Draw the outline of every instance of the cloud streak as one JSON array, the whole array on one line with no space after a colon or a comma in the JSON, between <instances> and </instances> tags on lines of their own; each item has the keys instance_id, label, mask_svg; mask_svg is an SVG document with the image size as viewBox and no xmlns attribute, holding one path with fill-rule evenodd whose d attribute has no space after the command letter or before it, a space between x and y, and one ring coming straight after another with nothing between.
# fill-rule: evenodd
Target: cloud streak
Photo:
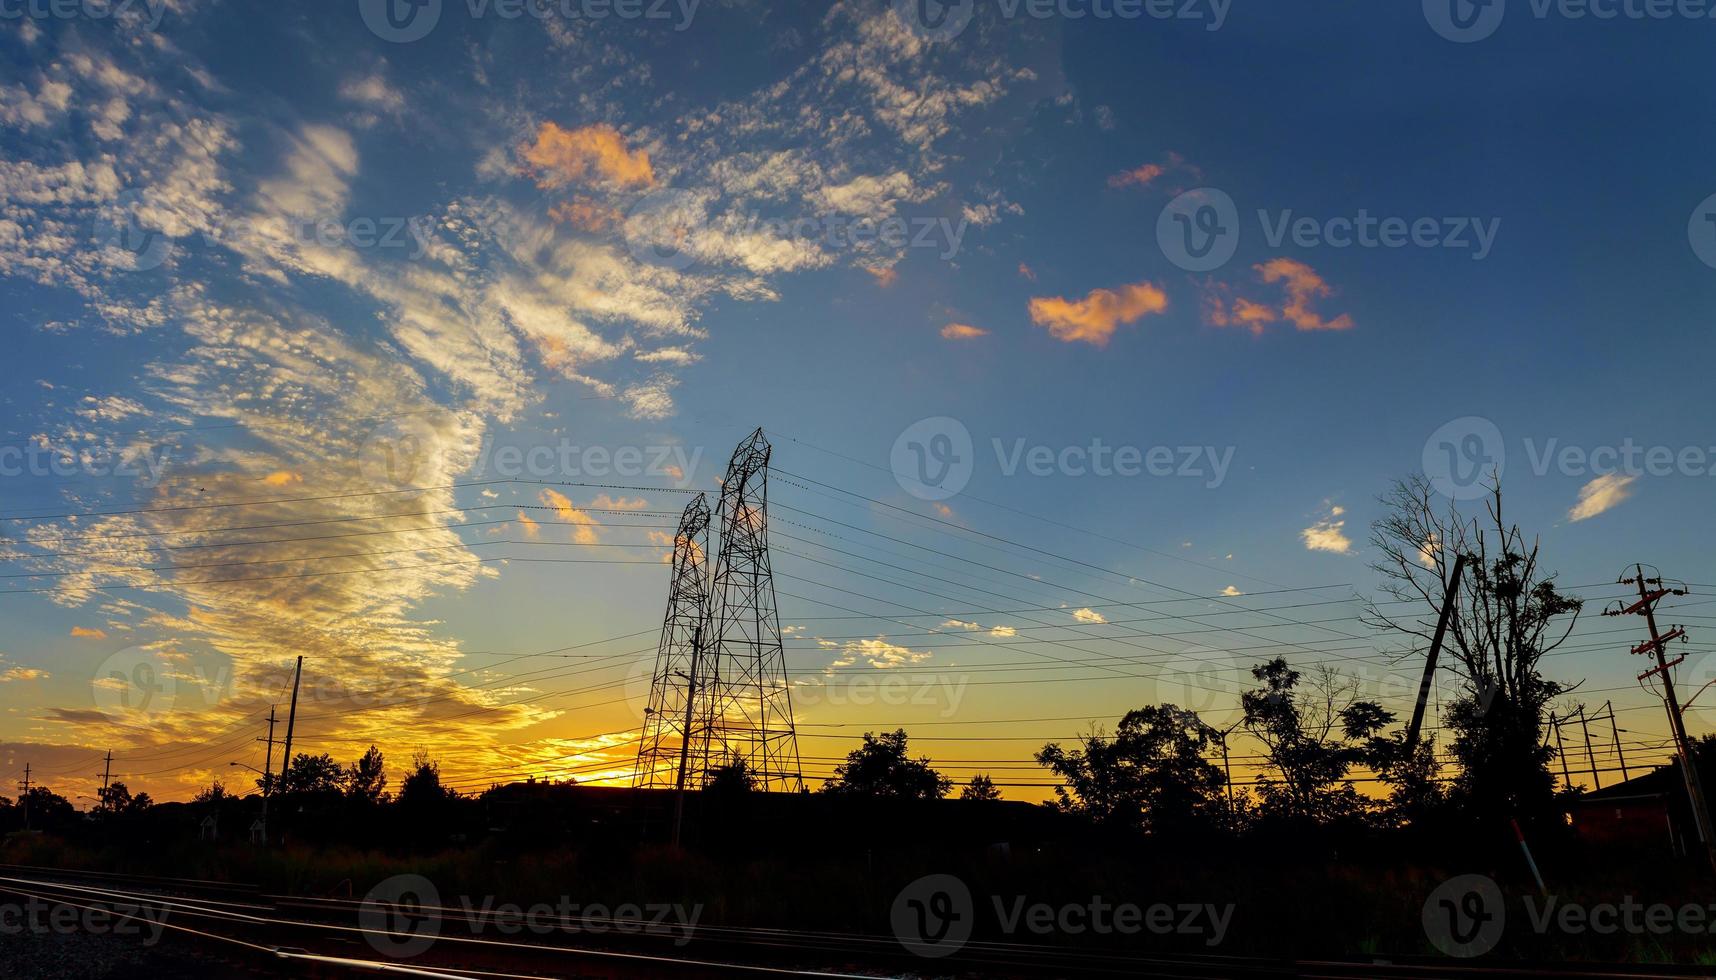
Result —
<instances>
[{"instance_id":1,"label":"cloud streak","mask_svg":"<svg viewBox=\"0 0 1716 980\"><path fill-rule=\"evenodd\" d=\"M1033 323L1048 330L1055 339L1069 343L1083 342L1100 348L1108 344L1119 326L1134 323L1146 316L1163 314L1168 308L1168 298L1164 291L1152 283L1144 281L1111 289L1097 288L1078 301L1058 297L1038 297L1030 299L1029 314Z\"/></svg>"}]
</instances>

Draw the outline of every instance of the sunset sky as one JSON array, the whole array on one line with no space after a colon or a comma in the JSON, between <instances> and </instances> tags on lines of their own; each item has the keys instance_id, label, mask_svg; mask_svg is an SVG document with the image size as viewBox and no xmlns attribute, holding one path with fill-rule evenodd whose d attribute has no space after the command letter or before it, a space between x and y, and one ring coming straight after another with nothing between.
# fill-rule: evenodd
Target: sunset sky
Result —
<instances>
[{"instance_id":1,"label":"sunset sky","mask_svg":"<svg viewBox=\"0 0 1716 980\"><path fill-rule=\"evenodd\" d=\"M1030 753L1146 703L1189 700L1226 726L1242 669L1273 655L1341 667L1400 711L1417 664L1360 625L1353 596L1375 593L1368 530L1391 479L1504 455L1509 517L1540 536L1546 563L1592 604L1565 652L1544 664L1592 709L1613 700L1631 764L1666 758L1660 702L1637 685L1639 623L1596 616L1635 560L1693 587L1664 617L1689 628L1682 684L1716 680L1716 521L1716 419L1705 376L1716 352L1716 114L1711 111L1708 22L1573 19L1516 2L1490 36L1449 39L1417 3L1189 3L1194 18L1028 16L992 0L935 27L905 2L555 4L541 17L478 0L433 2L406 28L379 3L271 4L138 0L112 16L0 18L0 311L7 341L0 448L0 771L89 795L107 750L132 790L184 799L216 777L247 786L271 703L284 719L293 658L306 657L295 748L352 760L374 741L397 767L424 748L464 790L528 774L628 782L667 590L666 553L689 490L714 493L732 446L760 425L774 443L771 528L804 768L815 786L864 731L900 727L958 783L986 771L1015 799L1044 799L1049 781ZM911 480L951 445L966 484L948 497ZM1079 461L1096 445L1155 462L1133 473L1093 473ZM1715 691L1687 716L1694 735L1716 728ZM1209 254L1183 235L1226 235Z\"/></svg>"}]
</instances>

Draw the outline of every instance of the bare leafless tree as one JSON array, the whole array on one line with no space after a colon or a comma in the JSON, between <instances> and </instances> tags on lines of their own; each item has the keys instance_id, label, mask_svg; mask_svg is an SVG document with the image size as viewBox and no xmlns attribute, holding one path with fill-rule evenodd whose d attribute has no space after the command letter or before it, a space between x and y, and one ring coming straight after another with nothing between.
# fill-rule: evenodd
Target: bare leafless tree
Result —
<instances>
[{"instance_id":1,"label":"bare leafless tree","mask_svg":"<svg viewBox=\"0 0 1716 980\"><path fill-rule=\"evenodd\" d=\"M1480 517L1467 518L1453 502L1446 502L1427 477L1416 475L1396 483L1381 499L1388 513L1373 525L1371 542L1380 556L1371 566L1382 579L1381 596L1366 602L1365 623L1403 637L1414 653L1428 650L1458 556L1464 555L1466 571L1457 596L1441 663L1464 679L1464 691L1447 710L1446 724L1454 731L1452 750L1461 768L1456 784L1467 800L1496 816L1532 808L1546 802L1554 784L1547 767L1553 755L1540 738L1547 703L1573 688L1542 677L1541 659L1566 641L1577 624L1583 601L1563 594L1540 562L1539 542L1505 520L1500 482L1491 484Z\"/></svg>"},{"instance_id":2,"label":"bare leafless tree","mask_svg":"<svg viewBox=\"0 0 1716 980\"><path fill-rule=\"evenodd\" d=\"M1385 601L1368 600L1364 617L1368 625L1410 637L1416 652L1429 648L1457 555L1465 554L1467 569L1448 636L1449 666L1460 674L1480 697L1495 691L1517 701L1538 678L1539 660L1566 641L1577 623L1583 601L1562 595L1539 563L1539 541L1504 521L1500 483L1492 483L1481 518L1466 519L1451 501L1442 508L1440 495L1427 477L1418 474L1396 483L1381 499L1390 512L1373 525L1372 544L1382 556L1370 566L1382 576Z\"/></svg>"}]
</instances>

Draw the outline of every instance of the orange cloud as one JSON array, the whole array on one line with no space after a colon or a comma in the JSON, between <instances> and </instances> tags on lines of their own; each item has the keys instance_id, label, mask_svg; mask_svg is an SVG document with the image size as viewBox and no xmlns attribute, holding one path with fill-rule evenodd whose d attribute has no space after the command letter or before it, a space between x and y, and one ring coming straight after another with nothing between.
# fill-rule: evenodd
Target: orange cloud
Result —
<instances>
[{"instance_id":1,"label":"orange cloud","mask_svg":"<svg viewBox=\"0 0 1716 980\"><path fill-rule=\"evenodd\" d=\"M1323 320L1309 305L1316 299L1330 297L1334 290L1308 265L1282 256L1256 268L1266 283L1284 282L1288 300L1282 314L1301 331L1328 330L1345 330L1353 328L1354 324L1348 314L1342 314L1333 320Z\"/></svg>"},{"instance_id":2,"label":"orange cloud","mask_svg":"<svg viewBox=\"0 0 1716 980\"><path fill-rule=\"evenodd\" d=\"M0 674L0 682L27 681L32 681L45 679L51 676L47 671L35 668L19 667L10 667Z\"/></svg>"},{"instance_id":3,"label":"orange cloud","mask_svg":"<svg viewBox=\"0 0 1716 980\"><path fill-rule=\"evenodd\" d=\"M1266 325L1279 320L1279 315L1274 308L1243 297L1235 298L1230 305L1225 301L1226 285L1212 285L1204 298L1204 319L1212 325L1223 327L1236 326L1248 329L1255 335L1262 334Z\"/></svg>"},{"instance_id":4,"label":"orange cloud","mask_svg":"<svg viewBox=\"0 0 1716 980\"><path fill-rule=\"evenodd\" d=\"M1037 281L1037 274L1027 263L1020 262L1018 268L1018 273L1020 277L1033 282Z\"/></svg>"},{"instance_id":5,"label":"orange cloud","mask_svg":"<svg viewBox=\"0 0 1716 980\"><path fill-rule=\"evenodd\" d=\"M73 626L70 631L70 636L76 638L104 639L108 637L105 631L99 628L88 628L80 626Z\"/></svg>"},{"instance_id":6,"label":"orange cloud","mask_svg":"<svg viewBox=\"0 0 1716 980\"><path fill-rule=\"evenodd\" d=\"M1131 324L1147 315L1163 313L1169 304L1165 292L1149 281L1122 286L1117 290L1096 289L1081 300L1072 301L1058 297L1038 297L1030 300L1029 311L1033 323L1047 328L1052 336L1064 342L1085 342L1100 347L1106 346L1119 324Z\"/></svg>"},{"instance_id":7,"label":"orange cloud","mask_svg":"<svg viewBox=\"0 0 1716 980\"><path fill-rule=\"evenodd\" d=\"M550 507L567 523L573 525L572 534L573 541L580 544L595 544L599 539L596 529L601 526L595 519L578 507L566 496L552 489L544 489L539 496L542 502Z\"/></svg>"},{"instance_id":8,"label":"orange cloud","mask_svg":"<svg viewBox=\"0 0 1716 980\"><path fill-rule=\"evenodd\" d=\"M603 206L586 197L576 197L571 200L556 204L550 210L549 214L552 220L584 231L601 232L617 224L618 214L614 209Z\"/></svg>"},{"instance_id":9,"label":"orange cloud","mask_svg":"<svg viewBox=\"0 0 1716 980\"><path fill-rule=\"evenodd\" d=\"M1145 164L1134 169L1116 174L1110 177L1108 181L1109 187L1120 188L1132 185L1147 186L1165 173L1166 169L1158 164Z\"/></svg>"},{"instance_id":10,"label":"orange cloud","mask_svg":"<svg viewBox=\"0 0 1716 980\"><path fill-rule=\"evenodd\" d=\"M1118 173L1108 178L1108 186L1118 189L1132 186L1147 187L1171 171L1186 171L1194 176L1198 176L1198 169L1188 164L1179 153L1169 152L1162 163L1146 163L1135 168Z\"/></svg>"},{"instance_id":11,"label":"orange cloud","mask_svg":"<svg viewBox=\"0 0 1716 980\"><path fill-rule=\"evenodd\" d=\"M890 267L868 266L864 270L874 277L878 286L885 289L891 287L897 282L898 276L897 269Z\"/></svg>"},{"instance_id":12,"label":"orange cloud","mask_svg":"<svg viewBox=\"0 0 1716 980\"><path fill-rule=\"evenodd\" d=\"M278 471L265 476L262 481L267 485L277 487L302 482L302 476L296 473L285 471Z\"/></svg>"},{"instance_id":13,"label":"orange cloud","mask_svg":"<svg viewBox=\"0 0 1716 980\"><path fill-rule=\"evenodd\" d=\"M954 340L970 340L980 338L989 335L989 330L961 323L949 323L940 330L940 336L945 339Z\"/></svg>"},{"instance_id":14,"label":"orange cloud","mask_svg":"<svg viewBox=\"0 0 1716 980\"><path fill-rule=\"evenodd\" d=\"M527 537L534 540L539 537L539 524L528 516L524 511L520 510L517 517L518 524Z\"/></svg>"},{"instance_id":15,"label":"orange cloud","mask_svg":"<svg viewBox=\"0 0 1716 980\"><path fill-rule=\"evenodd\" d=\"M1243 297L1227 301L1228 286L1212 285L1204 298L1204 319L1212 325L1221 327L1238 326L1260 335L1267 324L1285 320L1301 331L1341 331L1353 329L1356 324L1347 313L1330 320L1325 319L1311 307L1315 300L1332 296L1334 291L1309 265L1283 256L1253 267L1264 283L1281 283L1286 294L1286 302L1279 308Z\"/></svg>"},{"instance_id":16,"label":"orange cloud","mask_svg":"<svg viewBox=\"0 0 1716 980\"><path fill-rule=\"evenodd\" d=\"M533 142L520 145L519 152L522 159L538 171L537 184L546 189L593 177L625 186L652 187L656 182L652 164L646 151L629 149L623 136L610 125L599 124L567 130L552 121L541 123Z\"/></svg>"}]
</instances>

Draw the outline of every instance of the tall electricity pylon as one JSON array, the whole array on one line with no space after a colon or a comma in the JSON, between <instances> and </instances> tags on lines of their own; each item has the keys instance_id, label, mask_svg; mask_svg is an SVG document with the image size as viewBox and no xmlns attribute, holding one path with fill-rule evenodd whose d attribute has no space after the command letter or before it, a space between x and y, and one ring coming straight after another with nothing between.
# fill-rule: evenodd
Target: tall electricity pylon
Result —
<instances>
[{"instance_id":1,"label":"tall electricity pylon","mask_svg":"<svg viewBox=\"0 0 1716 980\"><path fill-rule=\"evenodd\" d=\"M708 766L709 724L708 697L703 691L703 676L709 669L702 655L703 644L710 633L710 572L708 555L710 511L705 495L699 493L684 510L674 541L671 586L634 778L634 786L649 787L699 788Z\"/></svg>"},{"instance_id":2,"label":"tall electricity pylon","mask_svg":"<svg viewBox=\"0 0 1716 980\"><path fill-rule=\"evenodd\" d=\"M742 763L760 790L798 791L803 785L767 539L767 474L772 448L759 428L736 448L723 481L720 502L720 547L713 587L714 613L713 633L704 648L709 661L706 686L710 700L711 765Z\"/></svg>"}]
</instances>

